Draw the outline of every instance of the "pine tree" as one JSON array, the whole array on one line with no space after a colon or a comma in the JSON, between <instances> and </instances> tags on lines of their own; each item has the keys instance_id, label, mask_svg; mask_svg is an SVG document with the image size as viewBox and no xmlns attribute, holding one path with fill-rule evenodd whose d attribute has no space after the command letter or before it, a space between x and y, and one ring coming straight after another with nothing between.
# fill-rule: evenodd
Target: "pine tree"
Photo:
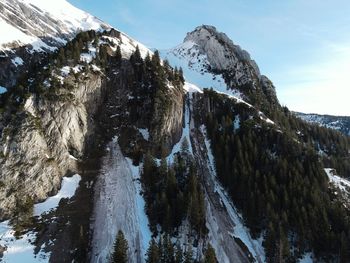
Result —
<instances>
[{"instance_id":1,"label":"pine tree","mask_svg":"<svg viewBox=\"0 0 350 263\"><path fill-rule=\"evenodd\" d=\"M179 72L179 76L181 83L183 83L184 85L185 81L183 74L183 70L180 66Z\"/></svg>"},{"instance_id":2,"label":"pine tree","mask_svg":"<svg viewBox=\"0 0 350 263\"><path fill-rule=\"evenodd\" d=\"M57 59L58 68L59 67L65 64L66 62L66 57L64 48L60 48L59 51Z\"/></svg>"},{"instance_id":3,"label":"pine tree","mask_svg":"<svg viewBox=\"0 0 350 263\"><path fill-rule=\"evenodd\" d=\"M274 261L276 254L276 248L275 250L276 244L276 236L275 231L272 224L271 223L266 233L264 243L265 250L266 252L267 262L274 262Z\"/></svg>"},{"instance_id":4,"label":"pine tree","mask_svg":"<svg viewBox=\"0 0 350 263\"><path fill-rule=\"evenodd\" d=\"M150 242L150 243L149 247L146 253L146 263L160 263L160 253L159 248L157 244L153 238Z\"/></svg>"},{"instance_id":5,"label":"pine tree","mask_svg":"<svg viewBox=\"0 0 350 263\"><path fill-rule=\"evenodd\" d=\"M341 237L340 255L340 263L350 262L350 244L344 232L342 232ZM350 238L350 236L347 237Z\"/></svg>"},{"instance_id":6,"label":"pine tree","mask_svg":"<svg viewBox=\"0 0 350 263\"><path fill-rule=\"evenodd\" d=\"M181 143L181 148L180 148L182 156L183 155L184 155L189 153L189 143L186 136L185 138L184 136L184 138Z\"/></svg>"},{"instance_id":7,"label":"pine tree","mask_svg":"<svg viewBox=\"0 0 350 263\"><path fill-rule=\"evenodd\" d=\"M108 56L107 47L106 45L101 45L99 49L99 58L100 62L103 67L106 65Z\"/></svg>"},{"instance_id":8,"label":"pine tree","mask_svg":"<svg viewBox=\"0 0 350 263\"><path fill-rule=\"evenodd\" d=\"M114 263L126 263L128 262L128 258L127 254L128 250L128 245L127 241L124 236L123 232L120 230L119 230L117 235L116 240L114 244L114 253L113 251L111 262Z\"/></svg>"},{"instance_id":9,"label":"pine tree","mask_svg":"<svg viewBox=\"0 0 350 263\"><path fill-rule=\"evenodd\" d=\"M174 261L174 248L169 235L167 235L163 237L163 243L162 241L163 246L162 253L161 262L164 263L173 263Z\"/></svg>"},{"instance_id":10,"label":"pine tree","mask_svg":"<svg viewBox=\"0 0 350 263\"><path fill-rule=\"evenodd\" d=\"M182 262L187 263L192 263L194 262L193 257L193 253L191 245L189 244L186 251L185 250L184 257L184 261Z\"/></svg>"},{"instance_id":11,"label":"pine tree","mask_svg":"<svg viewBox=\"0 0 350 263\"><path fill-rule=\"evenodd\" d=\"M118 64L120 65L120 63L122 59L121 49L119 45L118 45L115 56L115 58Z\"/></svg>"},{"instance_id":12,"label":"pine tree","mask_svg":"<svg viewBox=\"0 0 350 263\"><path fill-rule=\"evenodd\" d=\"M217 261L215 251L210 244L209 244L204 256L204 263L217 263Z\"/></svg>"},{"instance_id":13,"label":"pine tree","mask_svg":"<svg viewBox=\"0 0 350 263\"><path fill-rule=\"evenodd\" d=\"M176 246L175 257L175 263L182 263L183 261L183 252L181 246L179 244Z\"/></svg>"}]
</instances>

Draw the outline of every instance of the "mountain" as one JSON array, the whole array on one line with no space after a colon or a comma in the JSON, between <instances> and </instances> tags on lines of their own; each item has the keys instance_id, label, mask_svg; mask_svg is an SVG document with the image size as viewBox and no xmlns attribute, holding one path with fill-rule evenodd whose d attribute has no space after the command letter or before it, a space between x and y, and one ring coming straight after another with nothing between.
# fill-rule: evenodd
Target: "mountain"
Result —
<instances>
[{"instance_id":1,"label":"mountain","mask_svg":"<svg viewBox=\"0 0 350 263\"><path fill-rule=\"evenodd\" d=\"M341 132L346 135L350 135L350 117L348 116L333 116L329 115L311 114L307 114L298 112L294 113L300 118L310 123L315 123L321 126L340 131Z\"/></svg>"},{"instance_id":2,"label":"mountain","mask_svg":"<svg viewBox=\"0 0 350 263\"><path fill-rule=\"evenodd\" d=\"M95 30L111 28L110 26L93 16L76 8L64 0L58 0L54 5L42 0L33 0L29 1L25 0L20 1L8 0L2 0L0 4L1 11L1 50L6 51L10 49L17 48L29 44L32 46L32 50L37 51L50 50L55 49L58 45L62 45L70 38L74 37L77 32L94 29Z\"/></svg>"},{"instance_id":3,"label":"mountain","mask_svg":"<svg viewBox=\"0 0 350 263\"><path fill-rule=\"evenodd\" d=\"M224 33L218 32L214 26L203 25L198 27L193 31L188 33L183 42L174 48L162 52L164 58L169 60L173 64L183 67L186 76L195 84L201 87L211 88L211 87L223 92L228 92L262 108L272 106L278 106L279 104L276 94L275 88L270 80L265 76L260 74L260 70L254 60L252 60L248 52L233 43Z\"/></svg>"},{"instance_id":4,"label":"mountain","mask_svg":"<svg viewBox=\"0 0 350 263\"><path fill-rule=\"evenodd\" d=\"M0 85L6 88L10 88L16 84L17 77L35 64L39 63L42 58L42 53L51 52L66 44L67 40L72 39L78 32L92 29L97 30L102 30L112 28L107 24L85 12L76 8L66 1L62 0L55 1L54 6L51 2L43 0L24 0L20 1L14 0L0 0L0 13L0 63L1 67L0 74Z\"/></svg>"},{"instance_id":5,"label":"mountain","mask_svg":"<svg viewBox=\"0 0 350 263\"><path fill-rule=\"evenodd\" d=\"M124 33L73 7L63 0L50 3L32 0L24 1L10 1L21 10L31 9L31 21L54 21L63 41L33 52L33 41L7 47L3 54L4 63L0 68L5 73L1 84L7 88L0 96L0 220L6 220L0 223L0 260L7 262L106 262L116 255L127 255L131 262L173 262L175 257L180 262L237 262L349 262L350 236L349 211L350 138L332 130L302 121L285 107L280 106L272 82L262 75L249 54L211 26L201 26L187 34L183 43L170 50L153 52ZM25 70L12 70L8 65L20 49ZM53 32L40 33L40 42L52 38ZM11 27L22 28L20 20L9 18ZM60 11L69 13L60 25ZM72 31L66 30L73 22L77 25ZM32 25L39 31L43 27ZM87 26L86 21L95 21Z\"/></svg>"}]
</instances>

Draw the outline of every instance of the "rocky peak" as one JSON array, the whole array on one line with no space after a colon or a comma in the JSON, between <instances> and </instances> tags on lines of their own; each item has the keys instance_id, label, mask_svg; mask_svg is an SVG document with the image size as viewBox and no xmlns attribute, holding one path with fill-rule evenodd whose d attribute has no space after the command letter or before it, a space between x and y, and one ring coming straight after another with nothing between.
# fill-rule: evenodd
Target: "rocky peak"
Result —
<instances>
[{"instance_id":1,"label":"rocky peak","mask_svg":"<svg viewBox=\"0 0 350 263\"><path fill-rule=\"evenodd\" d=\"M260 72L258 67L255 62L251 58L248 52L244 50L239 46L234 44L232 40L224 33L219 32L214 26L207 25L203 25L198 27L193 31L187 34L183 42L192 42L196 44L198 49L203 53L207 55L209 61L213 69L218 70L226 70L234 67L239 61L243 61L247 63L254 69L254 73L258 76L260 76Z\"/></svg>"},{"instance_id":2,"label":"rocky peak","mask_svg":"<svg viewBox=\"0 0 350 263\"><path fill-rule=\"evenodd\" d=\"M233 42L227 35L218 31L214 26L207 25L203 25L196 28L191 32L187 33L184 42L169 52L185 63L185 76L192 75L190 71L196 71L203 75L209 75L214 80L222 80L225 84L225 89L229 90L234 95L239 94L241 98L258 107L263 109L274 108L279 105L274 85L268 78L260 74L260 70L254 60L252 60L248 52L244 50ZM202 88L213 87L215 90L217 85L212 85L215 81L209 81ZM195 83L200 86L199 82Z\"/></svg>"}]
</instances>

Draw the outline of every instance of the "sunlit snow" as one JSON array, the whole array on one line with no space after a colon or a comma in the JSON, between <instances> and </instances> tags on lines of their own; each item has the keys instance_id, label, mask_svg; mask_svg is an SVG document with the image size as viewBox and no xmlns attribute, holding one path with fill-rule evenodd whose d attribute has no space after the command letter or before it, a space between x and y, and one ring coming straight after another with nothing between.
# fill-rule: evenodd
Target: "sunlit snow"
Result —
<instances>
[{"instance_id":1,"label":"sunlit snow","mask_svg":"<svg viewBox=\"0 0 350 263\"><path fill-rule=\"evenodd\" d=\"M8 91L7 90L5 87L4 87L0 86L0 94L2 94Z\"/></svg>"},{"instance_id":2,"label":"sunlit snow","mask_svg":"<svg viewBox=\"0 0 350 263\"><path fill-rule=\"evenodd\" d=\"M34 253L35 246L31 243L36 240L36 234L32 232L29 232L25 234L18 239L16 239L14 235L15 233L12 227L9 223L9 221L5 221L0 223L0 246L6 248L1 262L17 263L21 263L25 262L27 263L48 262L49 254L43 252L39 252L36 256ZM71 177L64 177L62 181L61 188L58 193L54 196L50 197L43 202L34 205L34 215L39 216L45 213L57 208L59 201L63 198L69 198L73 197L79 185L81 178L80 176L76 174Z\"/></svg>"},{"instance_id":3,"label":"sunlit snow","mask_svg":"<svg viewBox=\"0 0 350 263\"><path fill-rule=\"evenodd\" d=\"M14 65L17 66L23 65L24 62L22 58L18 57L15 57L15 58L11 60Z\"/></svg>"},{"instance_id":4,"label":"sunlit snow","mask_svg":"<svg viewBox=\"0 0 350 263\"><path fill-rule=\"evenodd\" d=\"M76 174L71 177L64 177L61 184L61 188L59 192L55 195L45 200L44 202L36 204L34 207L34 214L35 216L39 216L44 213L57 208L59 201L63 198L70 198L74 196L75 192L79 185L81 178L78 174Z\"/></svg>"},{"instance_id":5,"label":"sunlit snow","mask_svg":"<svg viewBox=\"0 0 350 263\"><path fill-rule=\"evenodd\" d=\"M331 183L333 184L338 188L345 193L350 194L350 181L343 178L337 175L335 169L330 168L326 168L324 169Z\"/></svg>"}]
</instances>

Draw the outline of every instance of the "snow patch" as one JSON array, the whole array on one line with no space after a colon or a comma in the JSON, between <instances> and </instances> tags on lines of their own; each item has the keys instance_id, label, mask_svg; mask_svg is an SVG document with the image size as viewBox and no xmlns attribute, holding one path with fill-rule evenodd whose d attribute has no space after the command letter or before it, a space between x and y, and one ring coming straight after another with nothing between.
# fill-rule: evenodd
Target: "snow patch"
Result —
<instances>
[{"instance_id":1,"label":"snow patch","mask_svg":"<svg viewBox=\"0 0 350 263\"><path fill-rule=\"evenodd\" d=\"M308 253L306 254L297 262L302 263L311 263L315 262L313 260L312 253Z\"/></svg>"},{"instance_id":2,"label":"snow patch","mask_svg":"<svg viewBox=\"0 0 350 263\"><path fill-rule=\"evenodd\" d=\"M337 175L335 169L329 168L324 168L325 171L331 183L338 188L343 192L349 195L350 193L350 181L343 178Z\"/></svg>"},{"instance_id":3,"label":"snow patch","mask_svg":"<svg viewBox=\"0 0 350 263\"><path fill-rule=\"evenodd\" d=\"M74 196L77 189L79 185L79 183L81 179L80 175L76 174L71 177L63 177L62 183L61 184L61 188L58 193L54 196L50 197L43 202L39 203L34 206L34 214L35 216L39 216L52 210L57 208L59 203L61 199L66 198L70 198Z\"/></svg>"},{"instance_id":4,"label":"snow patch","mask_svg":"<svg viewBox=\"0 0 350 263\"><path fill-rule=\"evenodd\" d=\"M4 87L0 86L0 94L6 93L7 91L8 90Z\"/></svg>"},{"instance_id":5,"label":"snow patch","mask_svg":"<svg viewBox=\"0 0 350 263\"><path fill-rule=\"evenodd\" d=\"M23 59L19 57L15 57L15 58L11 60L12 62L16 67L19 66L23 65L24 62Z\"/></svg>"},{"instance_id":6,"label":"snow patch","mask_svg":"<svg viewBox=\"0 0 350 263\"><path fill-rule=\"evenodd\" d=\"M73 160L78 161L78 159L72 155L70 153L69 158Z\"/></svg>"},{"instance_id":7,"label":"snow patch","mask_svg":"<svg viewBox=\"0 0 350 263\"><path fill-rule=\"evenodd\" d=\"M95 72L101 72L101 68L93 64L92 66L92 70Z\"/></svg>"},{"instance_id":8,"label":"snow patch","mask_svg":"<svg viewBox=\"0 0 350 263\"><path fill-rule=\"evenodd\" d=\"M238 114L237 116L236 114L235 119L233 123L233 127L235 131L239 129L240 127L240 118Z\"/></svg>"},{"instance_id":9,"label":"snow patch","mask_svg":"<svg viewBox=\"0 0 350 263\"><path fill-rule=\"evenodd\" d=\"M201 88L212 88L223 92L227 92L227 86L224 80L221 75L215 75L207 72L205 66L206 57L199 58L202 62L195 61L186 55L177 53L175 49L168 51L160 51L160 54L164 60L167 59L172 66L175 67L182 68L184 76L187 81L192 83Z\"/></svg>"},{"instance_id":10,"label":"snow patch","mask_svg":"<svg viewBox=\"0 0 350 263\"><path fill-rule=\"evenodd\" d=\"M16 239L15 232L12 228L8 221L0 222L0 246L7 248L3 255L1 263L2 262L20 263L24 262L29 263L48 262L49 255L44 253L40 253L39 255L34 255L35 246L31 243L36 237L35 233L31 232L24 235L19 239Z\"/></svg>"},{"instance_id":11,"label":"snow patch","mask_svg":"<svg viewBox=\"0 0 350 263\"><path fill-rule=\"evenodd\" d=\"M188 93L203 93L203 91L197 86L191 83L187 82L186 81L183 87L184 90Z\"/></svg>"},{"instance_id":12,"label":"snow patch","mask_svg":"<svg viewBox=\"0 0 350 263\"><path fill-rule=\"evenodd\" d=\"M139 131L142 135L144 139L148 141L150 136L149 133L148 129L141 129L140 127Z\"/></svg>"},{"instance_id":13,"label":"snow patch","mask_svg":"<svg viewBox=\"0 0 350 263\"><path fill-rule=\"evenodd\" d=\"M18 239L15 238L15 232L9 222L10 221L5 221L0 223L0 246L6 248L2 258L3 262L20 263L24 262L29 263L48 262L50 253L45 253L41 251L36 255L33 253L36 248L32 242L36 240L36 233L32 232L29 232L25 234ZM64 177L62 181L61 188L58 193L54 196L50 197L43 202L34 205L34 215L39 216L52 210L56 208L62 198L69 198L73 197L79 185L81 178L78 174L71 177Z\"/></svg>"},{"instance_id":14,"label":"snow patch","mask_svg":"<svg viewBox=\"0 0 350 263\"><path fill-rule=\"evenodd\" d=\"M18 29L13 26L9 24L3 19L0 16L0 46L4 45L2 44L12 43L14 42L20 45L29 43L33 42L38 38L31 36L27 35ZM5 49L7 48L3 48L1 49Z\"/></svg>"},{"instance_id":15,"label":"snow patch","mask_svg":"<svg viewBox=\"0 0 350 263\"><path fill-rule=\"evenodd\" d=\"M142 168L141 166L134 166L131 159L126 157L126 161L127 161L132 173L133 181L134 185L136 189L136 202L137 214L139 223L139 227L141 232L140 240L141 244L141 255L145 255L147 251L150 242L152 238L152 234L149 227L149 223L148 218L145 212L145 201L142 195L142 188L140 178L140 172Z\"/></svg>"},{"instance_id":16,"label":"snow patch","mask_svg":"<svg viewBox=\"0 0 350 263\"><path fill-rule=\"evenodd\" d=\"M62 67L60 71L61 71L61 75L62 77L66 77L72 72L76 74L76 73L80 72L83 68L83 66L78 64L74 67L66 66Z\"/></svg>"},{"instance_id":17,"label":"snow patch","mask_svg":"<svg viewBox=\"0 0 350 263\"><path fill-rule=\"evenodd\" d=\"M67 66L64 66L61 70L61 75L64 77L68 76L71 70L71 67Z\"/></svg>"},{"instance_id":18,"label":"snow patch","mask_svg":"<svg viewBox=\"0 0 350 263\"><path fill-rule=\"evenodd\" d=\"M120 34L121 40L121 49L123 57L129 58L131 54L135 51L138 45L142 58L145 58L149 52L150 55L154 54L148 48L139 42L135 40L130 38L125 34L121 32L121 36Z\"/></svg>"},{"instance_id":19,"label":"snow patch","mask_svg":"<svg viewBox=\"0 0 350 263\"><path fill-rule=\"evenodd\" d=\"M259 111L259 115L260 119L264 121L269 124L275 124L271 119L267 118L263 112Z\"/></svg>"},{"instance_id":20,"label":"snow patch","mask_svg":"<svg viewBox=\"0 0 350 263\"><path fill-rule=\"evenodd\" d=\"M93 55L89 53L82 53L80 56L80 61L88 63L91 63L93 59Z\"/></svg>"}]
</instances>

